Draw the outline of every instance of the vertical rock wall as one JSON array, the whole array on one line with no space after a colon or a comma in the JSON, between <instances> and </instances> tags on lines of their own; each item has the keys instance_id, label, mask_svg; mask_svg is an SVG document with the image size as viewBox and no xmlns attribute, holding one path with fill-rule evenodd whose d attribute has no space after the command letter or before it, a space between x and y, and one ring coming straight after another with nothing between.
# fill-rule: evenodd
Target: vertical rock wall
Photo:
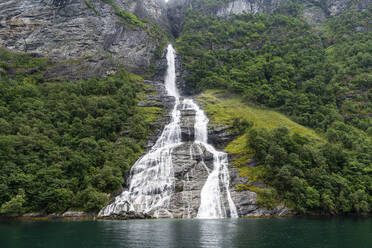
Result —
<instances>
[{"instance_id":1,"label":"vertical rock wall","mask_svg":"<svg viewBox=\"0 0 372 248\"><path fill-rule=\"evenodd\" d=\"M113 69L123 66L130 70L139 71L150 66L155 52L159 44L158 37L152 37L147 30L136 26L130 25L123 20L115 12L115 8L101 0L2 0L0 4L0 46L15 51L35 53L53 58L57 61L80 59L87 59L83 62L87 65L86 73L101 76ZM141 16L166 25L166 18L165 3L161 0L134 1L130 0L114 1L119 8L130 12L137 13Z\"/></svg>"}]
</instances>

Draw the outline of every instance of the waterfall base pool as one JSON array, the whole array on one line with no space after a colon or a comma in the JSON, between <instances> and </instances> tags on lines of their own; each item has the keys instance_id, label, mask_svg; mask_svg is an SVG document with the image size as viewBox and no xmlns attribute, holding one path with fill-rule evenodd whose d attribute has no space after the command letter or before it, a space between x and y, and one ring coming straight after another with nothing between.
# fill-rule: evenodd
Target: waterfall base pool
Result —
<instances>
[{"instance_id":1,"label":"waterfall base pool","mask_svg":"<svg viewBox=\"0 0 372 248\"><path fill-rule=\"evenodd\" d=\"M314 248L372 248L372 217L366 217L300 217L292 217L290 218L260 218L238 219L201 220L195 219L183 220L177 219L113 221L24 221L0 222L0 248L7 248L36 248L65 247L72 248L119 247L144 248L148 247L155 248L178 247L182 248L213 247L220 247L233 248L237 247L254 248L288 248L292 247L299 248L309 247Z\"/></svg>"}]
</instances>

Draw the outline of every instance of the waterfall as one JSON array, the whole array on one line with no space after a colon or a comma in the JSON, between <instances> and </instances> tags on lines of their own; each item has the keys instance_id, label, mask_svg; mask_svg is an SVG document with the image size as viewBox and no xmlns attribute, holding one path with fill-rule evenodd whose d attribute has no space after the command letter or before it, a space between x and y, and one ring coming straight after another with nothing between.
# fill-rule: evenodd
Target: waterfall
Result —
<instances>
[{"instance_id":1,"label":"waterfall","mask_svg":"<svg viewBox=\"0 0 372 248\"><path fill-rule=\"evenodd\" d=\"M194 143L198 150L202 146L213 155L213 170L210 171L204 164L205 168L208 173L208 177L201 191L200 198L200 204L196 218L215 218L238 217L237 210L230 196L229 185L228 158L226 153L218 151L208 143L208 119L205 114L192 99L181 99L176 86L175 56L175 52L171 44L167 50L167 62L168 66L165 81L165 85L168 95L175 98L175 104L171 113L172 117L170 123L166 125L161 135L149 152L140 158L132 167L129 178L130 182L128 190L123 192L115 198L114 202L104 208L99 212L99 216L109 216L113 214L118 214L123 211L127 212L131 211L139 213L148 214L155 217L172 217L172 214L167 210L174 191L175 180L172 161L172 152L174 148L182 144L181 137L181 129L180 125L181 115L180 109L195 110L195 122L194 126L195 138ZM229 212L228 212L222 199L222 194L226 194L227 203ZM190 205L188 205L187 216L190 216ZM189 152L192 153L192 145Z\"/></svg>"},{"instance_id":2,"label":"waterfall","mask_svg":"<svg viewBox=\"0 0 372 248\"><path fill-rule=\"evenodd\" d=\"M132 211L142 213L151 214L158 218L161 210L167 209L171 195L174 191L174 179L172 161L172 151L174 147L181 143L181 139L180 120L181 114L178 108L180 98L175 83L175 52L172 46L169 44L167 55L168 68L165 80L165 87L169 96L175 97L175 105L171 113L171 121L164 129L161 135L149 152L138 160L132 167L130 173L130 185L128 191L124 191L117 197L113 203L107 206L100 211L99 216L108 216L112 214L118 214L123 211L125 212Z\"/></svg>"}]
</instances>

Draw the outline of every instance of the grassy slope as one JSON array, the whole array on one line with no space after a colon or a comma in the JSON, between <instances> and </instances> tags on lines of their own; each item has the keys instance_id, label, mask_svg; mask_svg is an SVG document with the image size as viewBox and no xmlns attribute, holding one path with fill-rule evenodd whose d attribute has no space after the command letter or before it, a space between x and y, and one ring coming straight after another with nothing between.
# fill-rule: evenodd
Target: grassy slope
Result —
<instances>
[{"instance_id":1,"label":"grassy slope","mask_svg":"<svg viewBox=\"0 0 372 248\"><path fill-rule=\"evenodd\" d=\"M294 122L284 115L269 109L255 106L251 106L244 102L242 98L236 95L229 94L220 90L206 90L198 98L207 114L211 119L211 123L216 124L220 123L228 125L232 125L234 118L241 118L249 122L253 123L253 127L258 128L272 129L284 126L290 129L291 132L303 135L314 141L320 142L324 139L311 129L303 126ZM248 176L248 182L243 185L237 185L236 188L240 190L249 190L258 193L258 199L256 203L271 207L278 205L277 199L277 194L274 188L270 187L262 188L255 186L249 186L254 182L264 183L262 179L262 175L265 169L261 166L254 167L246 165L253 160L253 153L246 149L247 136L244 134L231 142L224 150L234 156L232 163L238 170L241 177Z\"/></svg>"}]
</instances>

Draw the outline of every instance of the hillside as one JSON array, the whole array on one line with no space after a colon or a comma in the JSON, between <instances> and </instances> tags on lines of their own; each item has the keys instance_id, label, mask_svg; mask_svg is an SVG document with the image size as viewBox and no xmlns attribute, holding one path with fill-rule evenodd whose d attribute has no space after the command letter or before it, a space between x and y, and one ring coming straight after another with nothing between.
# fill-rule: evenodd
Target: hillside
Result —
<instances>
[{"instance_id":1,"label":"hillside","mask_svg":"<svg viewBox=\"0 0 372 248\"><path fill-rule=\"evenodd\" d=\"M371 9L360 11L347 11L335 17L328 18L323 25L312 26L305 22L302 14L306 5L299 3L293 3L277 9L270 15L260 14L247 14L233 15L226 18L217 16L202 9L194 9L187 12L183 28L177 41L179 51L184 57L185 90L190 94L202 92L207 89L218 89L228 95L219 99L207 92L200 96L207 103L206 110L216 122L234 126L244 124L238 131L246 133L228 145L226 150L237 156L234 163L240 167L241 176L247 175L250 179L247 185L240 188L256 191L270 200L262 201L268 206L275 206L274 199L282 201L301 212L345 213L354 212L369 212L371 208L371 195L370 174L372 157L371 126L372 120L371 29ZM263 109L259 110L250 108L251 104L271 108L283 113L295 122L314 129L322 142L313 141L315 137L302 129L295 129L290 122L277 121L278 115ZM255 179L273 188L265 190L253 186ZM255 162L252 169L250 163L253 158ZM238 98L229 96L234 93ZM218 3L212 1L210 6Z\"/></svg>"},{"instance_id":2,"label":"hillside","mask_svg":"<svg viewBox=\"0 0 372 248\"><path fill-rule=\"evenodd\" d=\"M162 0L69 0L27 1L7 0L0 4L0 215L21 215L25 213L61 214L67 211L82 211L96 214L131 184L131 167L153 147L166 124L172 122L171 112L174 104L180 104L179 126L182 144L168 153L175 170L172 182L173 201L169 208L181 218L185 212L184 197L192 195L192 215L197 216L202 189L210 174L217 152L194 144L198 107L189 103L197 100L209 118L208 139L215 147L228 153L230 177L225 190L230 191L239 216L289 214L364 214L372 212L372 12L370 0L295 0L170 0L166 3ZM183 96L170 97L164 85L170 63L174 63L175 83L182 95L191 98L184 101ZM177 53L172 61L167 56L167 43L173 43ZM148 191L148 195L162 194L157 189ZM227 205L227 198L220 203Z\"/></svg>"}]
</instances>

